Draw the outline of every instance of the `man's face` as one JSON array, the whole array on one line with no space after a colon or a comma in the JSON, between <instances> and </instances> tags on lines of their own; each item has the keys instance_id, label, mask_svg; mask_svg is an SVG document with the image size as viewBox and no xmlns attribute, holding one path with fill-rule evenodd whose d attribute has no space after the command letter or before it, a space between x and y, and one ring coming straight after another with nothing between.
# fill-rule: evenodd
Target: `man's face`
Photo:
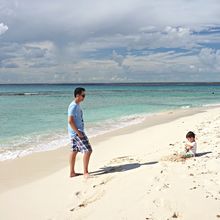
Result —
<instances>
[{"instance_id":1,"label":"man's face","mask_svg":"<svg viewBox=\"0 0 220 220\"><path fill-rule=\"evenodd\" d=\"M78 100L81 102L84 100L85 96L86 95L84 91L79 95L78 96Z\"/></svg>"}]
</instances>

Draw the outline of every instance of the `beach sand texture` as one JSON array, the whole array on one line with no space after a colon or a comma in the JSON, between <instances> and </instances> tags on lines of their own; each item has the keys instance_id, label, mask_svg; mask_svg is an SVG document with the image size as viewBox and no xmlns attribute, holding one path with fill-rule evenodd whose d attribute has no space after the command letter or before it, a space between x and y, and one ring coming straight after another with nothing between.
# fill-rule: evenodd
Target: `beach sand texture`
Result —
<instances>
[{"instance_id":1,"label":"beach sand texture","mask_svg":"<svg viewBox=\"0 0 220 220\"><path fill-rule=\"evenodd\" d=\"M91 158L90 165L91 177L85 180L83 175L69 179L68 155L69 147L50 152L39 153L11 161L0 162L0 170L1 174L0 181L0 219L5 220L13 219L26 220L38 220L42 219L51 220L88 220L97 220L101 219L110 220L170 220L174 219L197 220L209 220L220 219L220 107L216 108L176 111L157 114L140 125L135 125L91 139L94 151ZM198 146L197 150L198 156L182 161L173 160L174 153L183 151L184 147L185 135L190 129L196 133ZM82 172L82 156L79 153L76 164L76 172Z\"/></svg>"}]
</instances>

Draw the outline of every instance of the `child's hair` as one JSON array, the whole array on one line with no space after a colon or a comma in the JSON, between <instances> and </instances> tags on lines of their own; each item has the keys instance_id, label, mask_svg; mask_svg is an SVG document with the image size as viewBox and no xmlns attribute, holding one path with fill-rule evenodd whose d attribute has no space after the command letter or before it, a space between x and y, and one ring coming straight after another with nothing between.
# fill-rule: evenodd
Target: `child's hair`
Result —
<instances>
[{"instance_id":1,"label":"child's hair","mask_svg":"<svg viewBox=\"0 0 220 220\"><path fill-rule=\"evenodd\" d=\"M195 133L191 131L190 131L186 134L186 138L191 138L191 137L195 138Z\"/></svg>"}]
</instances>

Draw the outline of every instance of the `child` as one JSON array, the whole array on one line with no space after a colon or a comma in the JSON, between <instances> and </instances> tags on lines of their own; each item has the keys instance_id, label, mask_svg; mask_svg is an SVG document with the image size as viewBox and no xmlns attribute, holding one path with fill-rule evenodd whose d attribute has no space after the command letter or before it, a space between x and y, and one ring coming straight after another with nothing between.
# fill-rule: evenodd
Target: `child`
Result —
<instances>
[{"instance_id":1,"label":"child","mask_svg":"<svg viewBox=\"0 0 220 220\"><path fill-rule=\"evenodd\" d=\"M189 131L186 135L187 143L185 145L185 152L179 153L174 153L173 155L164 157L163 156L162 160L176 162L183 162L188 158L190 158L196 156L196 152L197 144L195 140L195 134L191 131Z\"/></svg>"},{"instance_id":2,"label":"child","mask_svg":"<svg viewBox=\"0 0 220 220\"><path fill-rule=\"evenodd\" d=\"M185 145L185 154L181 157L185 158L194 157L196 154L197 142L196 144L195 138L195 134L191 131L189 131L186 135L186 139L188 140L186 144Z\"/></svg>"}]
</instances>

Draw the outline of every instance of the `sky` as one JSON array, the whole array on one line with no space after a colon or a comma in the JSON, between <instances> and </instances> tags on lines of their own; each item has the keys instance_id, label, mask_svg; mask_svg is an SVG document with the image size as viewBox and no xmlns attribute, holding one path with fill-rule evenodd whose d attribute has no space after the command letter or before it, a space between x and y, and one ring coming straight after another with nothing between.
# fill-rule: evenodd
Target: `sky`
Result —
<instances>
[{"instance_id":1,"label":"sky","mask_svg":"<svg viewBox=\"0 0 220 220\"><path fill-rule=\"evenodd\" d=\"M165 82L220 81L220 0L110 0L78 0L40 0L36 1L24 0L0 0L0 83L62 83L97 82Z\"/></svg>"}]
</instances>

